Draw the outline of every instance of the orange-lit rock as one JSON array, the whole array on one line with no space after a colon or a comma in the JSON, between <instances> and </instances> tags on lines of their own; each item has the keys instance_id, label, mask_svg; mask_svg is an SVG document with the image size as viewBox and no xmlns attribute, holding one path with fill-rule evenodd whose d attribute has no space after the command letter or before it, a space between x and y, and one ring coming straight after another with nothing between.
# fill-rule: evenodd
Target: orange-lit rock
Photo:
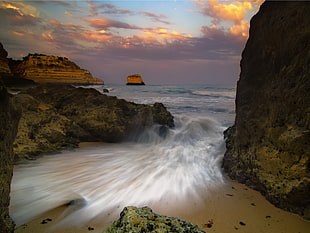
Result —
<instances>
[{"instance_id":1,"label":"orange-lit rock","mask_svg":"<svg viewBox=\"0 0 310 233\"><path fill-rule=\"evenodd\" d=\"M127 84L125 85L145 85L145 84L142 79L141 75L137 74L134 74L127 77Z\"/></svg>"},{"instance_id":2,"label":"orange-lit rock","mask_svg":"<svg viewBox=\"0 0 310 233\"><path fill-rule=\"evenodd\" d=\"M16 69L14 71L20 76L24 78L32 80L38 83L63 83L86 84L104 84L102 80L93 77L89 71L82 69L72 61L65 57L53 56L49 56L41 54L30 54L25 57L21 63L17 65Z\"/></svg>"}]
</instances>

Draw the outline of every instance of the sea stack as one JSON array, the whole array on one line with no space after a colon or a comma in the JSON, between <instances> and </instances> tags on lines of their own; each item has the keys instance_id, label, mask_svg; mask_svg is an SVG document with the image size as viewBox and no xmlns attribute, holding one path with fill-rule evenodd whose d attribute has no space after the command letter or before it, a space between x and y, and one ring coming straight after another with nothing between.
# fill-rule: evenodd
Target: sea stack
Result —
<instances>
[{"instance_id":1,"label":"sea stack","mask_svg":"<svg viewBox=\"0 0 310 233\"><path fill-rule=\"evenodd\" d=\"M50 56L42 54L29 54L28 56L24 57L22 61L18 61L13 63L12 68L13 72L19 75L20 77L32 80L38 83L57 83L84 84L104 84L102 80L93 77L89 71L82 69L72 61L65 57L54 56Z\"/></svg>"},{"instance_id":2,"label":"sea stack","mask_svg":"<svg viewBox=\"0 0 310 233\"><path fill-rule=\"evenodd\" d=\"M259 11L251 20L250 35L242 54L240 78L237 85L236 108L236 117L235 124L225 132L227 150L224 159L224 168L230 177L248 185L259 191L270 201L279 207L301 215L305 218L310 219L310 125L310 65L310 45L309 41L310 3L305 1L265 1Z\"/></svg>"},{"instance_id":3,"label":"sea stack","mask_svg":"<svg viewBox=\"0 0 310 233\"><path fill-rule=\"evenodd\" d=\"M125 85L145 85L145 83L144 83L140 74L132 74L134 75L129 75L127 78L127 84Z\"/></svg>"}]
</instances>

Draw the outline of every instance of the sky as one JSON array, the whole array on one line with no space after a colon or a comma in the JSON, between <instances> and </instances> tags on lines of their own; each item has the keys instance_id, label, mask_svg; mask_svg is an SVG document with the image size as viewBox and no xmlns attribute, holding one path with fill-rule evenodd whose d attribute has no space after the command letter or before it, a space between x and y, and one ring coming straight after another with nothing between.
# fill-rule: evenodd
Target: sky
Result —
<instances>
[{"instance_id":1,"label":"sky","mask_svg":"<svg viewBox=\"0 0 310 233\"><path fill-rule=\"evenodd\" d=\"M42 54L67 57L82 68L90 71L94 77L102 79L107 84L125 84L127 75L139 73L146 84L179 84L218 85L235 86L240 72L240 65L241 54L248 37L249 23L252 16L256 14L263 0L246 0L242 1L228 0L121 0L98 1L88 0L83 1L39 0L35 1L25 0L17 1L0 1L0 41L8 52L10 58L21 59L29 53L38 53Z\"/></svg>"}]
</instances>

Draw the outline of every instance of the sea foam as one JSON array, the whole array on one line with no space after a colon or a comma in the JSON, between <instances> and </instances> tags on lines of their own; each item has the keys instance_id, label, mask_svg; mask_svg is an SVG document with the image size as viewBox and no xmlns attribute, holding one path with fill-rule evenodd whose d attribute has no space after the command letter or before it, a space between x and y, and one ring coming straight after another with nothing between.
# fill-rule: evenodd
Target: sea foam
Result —
<instances>
[{"instance_id":1,"label":"sea foam","mask_svg":"<svg viewBox=\"0 0 310 233\"><path fill-rule=\"evenodd\" d=\"M14 170L14 174L12 183L10 213L17 225L25 223L42 213L59 206L70 203L67 212L63 214L61 224L84 224L99 216L115 218L124 207L129 205L142 206L147 205L155 209L171 209L190 200L198 203L207 196L208 192L225 183L220 166L223 155L223 127L215 121L205 117L193 117L179 114L176 118L176 127L168 131L164 138L157 134L156 126L138 137L120 144L106 144L101 147L85 148L42 157L35 161L16 166Z\"/></svg>"}]
</instances>

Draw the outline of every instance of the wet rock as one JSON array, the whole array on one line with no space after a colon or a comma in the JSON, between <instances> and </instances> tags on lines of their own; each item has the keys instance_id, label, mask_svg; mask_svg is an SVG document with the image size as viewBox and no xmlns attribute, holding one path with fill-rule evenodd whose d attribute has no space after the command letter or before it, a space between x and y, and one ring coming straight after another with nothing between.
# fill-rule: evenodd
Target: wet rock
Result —
<instances>
[{"instance_id":1,"label":"wet rock","mask_svg":"<svg viewBox=\"0 0 310 233\"><path fill-rule=\"evenodd\" d=\"M310 97L309 93L310 81L309 77L310 69L310 46L309 42L310 36L309 28L310 14L309 2L301 1L265 1L258 12L251 20L250 35L242 54L240 79L237 86L236 109L236 117L235 124L225 132L227 150L224 157L223 167L230 177L248 185L259 191L270 201L278 207L297 213L306 218L310 218L310 172L309 168L310 160Z\"/></svg>"},{"instance_id":2,"label":"wet rock","mask_svg":"<svg viewBox=\"0 0 310 233\"><path fill-rule=\"evenodd\" d=\"M22 117L20 122L17 136L14 145L14 151L20 157L29 157L51 151L57 150L68 147L76 147L80 141L88 141L119 142L126 139L132 135L138 134L148 128L155 124L168 128L173 126L173 117L162 104L157 103L153 106L132 103L112 96L108 96L100 93L94 89L86 88L76 88L70 85L58 84L47 84L26 90L14 97L15 103L22 108Z\"/></svg>"},{"instance_id":3,"label":"wet rock","mask_svg":"<svg viewBox=\"0 0 310 233\"><path fill-rule=\"evenodd\" d=\"M133 207L125 207L123 211L122 211L118 220L114 221L112 225L107 228L106 233L111 233L134 232L151 232L162 233L171 232L186 233L184 232L191 233L203 233L204 231L199 229L196 225L184 220L178 219L178 218L162 216L152 212L151 208L145 207L141 208Z\"/></svg>"}]
</instances>

